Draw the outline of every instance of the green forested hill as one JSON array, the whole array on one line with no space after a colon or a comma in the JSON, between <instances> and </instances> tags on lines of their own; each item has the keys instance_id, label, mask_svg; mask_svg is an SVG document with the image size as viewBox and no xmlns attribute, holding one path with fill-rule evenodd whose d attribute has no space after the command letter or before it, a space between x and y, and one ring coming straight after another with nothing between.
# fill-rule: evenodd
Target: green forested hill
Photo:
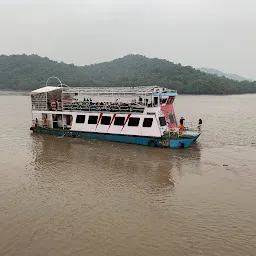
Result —
<instances>
[{"instance_id":1,"label":"green forested hill","mask_svg":"<svg viewBox=\"0 0 256 256\"><path fill-rule=\"evenodd\" d=\"M239 82L222 77L219 77L201 72L189 66L183 66L164 60L154 58L152 59L139 55L130 55L108 62L80 67L71 64L59 63L55 61L35 55L10 55L12 56L0 55L0 89L15 90L31 90L44 86L46 80L51 76L56 76L60 78L62 82L70 86L126 86L155 85L162 86L178 90L179 93L196 94L226 94L249 93L256 93L256 82Z\"/></svg>"}]
</instances>

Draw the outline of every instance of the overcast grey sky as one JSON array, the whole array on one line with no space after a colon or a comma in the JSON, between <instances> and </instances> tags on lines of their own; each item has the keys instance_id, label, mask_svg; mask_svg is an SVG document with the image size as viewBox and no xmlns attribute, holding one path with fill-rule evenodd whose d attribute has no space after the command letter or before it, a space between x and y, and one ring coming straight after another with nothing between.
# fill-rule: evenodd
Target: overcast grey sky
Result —
<instances>
[{"instance_id":1,"label":"overcast grey sky","mask_svg":"<svg viewBox=\"0 0 256 256\"><path fill-rule=\"evenodd\" d=\"M0 0L0 54L36 54L60 61L81 65L110 60L132 53L142 54L151 57L164 58L174 62L195 67L210 67L256 79L256 0L122 0L11 0Z\"/></svg>"}]
</instances>

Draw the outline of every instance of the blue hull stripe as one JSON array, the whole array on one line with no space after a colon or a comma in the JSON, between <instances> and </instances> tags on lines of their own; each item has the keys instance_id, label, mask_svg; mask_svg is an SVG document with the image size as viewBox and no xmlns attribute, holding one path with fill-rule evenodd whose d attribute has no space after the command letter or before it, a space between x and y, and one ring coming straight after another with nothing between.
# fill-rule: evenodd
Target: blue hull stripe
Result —
<instances>
[{"instance_id":1,"label":"blue hull stripe","mask_svg":"<svg viewBox=\"0 0 256 256\"><path fill-rule=\"evenodd\" d=\"M30 127L33 132L53 135L60 136L64 136L85 139L114 141L118 142L134 144L152 146L156 147L175 148L186 148L190 146L195 138L179 138L175 139L163 138L159 138L139 136L125 135L114 134L98 133L88 132L74 131L66 130L52 129L48 129L36 127Z\"/></svg>"}]
</instances>

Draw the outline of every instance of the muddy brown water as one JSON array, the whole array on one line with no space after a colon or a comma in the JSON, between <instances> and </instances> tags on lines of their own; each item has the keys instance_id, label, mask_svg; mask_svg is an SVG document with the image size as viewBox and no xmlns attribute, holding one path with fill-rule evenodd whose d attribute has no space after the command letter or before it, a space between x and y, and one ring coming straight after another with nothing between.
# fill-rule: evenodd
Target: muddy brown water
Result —
<instances>
[{"instance_id":1,"label":"muddy brown water","mask_svg":"<svg viewBox=\"0 0 256 256\"><path fill-rule=\"evenodd\" d=\"M148 255L175 255L179 256L218 255L256 255L256 95L218 96L178 96L175 105L177 115L195 121L202 117L204 131L198 142L188 149L165 149L109 142L90 141L33 134L29 131L31 120L29 96L1 93L0 98L0 118L1 122L0 145L0 255L92 255Z\"/></svg>"}]
</instances>

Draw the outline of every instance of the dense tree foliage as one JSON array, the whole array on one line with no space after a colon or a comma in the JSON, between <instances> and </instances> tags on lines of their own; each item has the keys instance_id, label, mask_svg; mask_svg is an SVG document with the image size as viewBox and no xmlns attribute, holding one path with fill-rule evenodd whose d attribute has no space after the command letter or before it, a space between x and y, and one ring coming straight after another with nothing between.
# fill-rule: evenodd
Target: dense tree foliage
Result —
<instances>
[{"instance_id":1,"label":"dense tree foliage","mask_svg":"<svg viewBox=\"0 0 256 256\"><path fill-rule=\"evenodd\" d=\"M51 76L56 76L60 78L62 82L70 86L129 86L152 85L162 86L173 89L177 89L179 93L194 94L227 94L250 93L256 93L256 82L239 82L223 77L219 77L201 72L189 66L183 66L179 64L175 64L166 60L152 59L139 55L128 55L122 58L107 62L87 66L79 67L72 64L59 63L36 55L10 55L12 56L0 55L0 89L17 90L32 90L44 86L47 79Z\"/></svg>"}]
</instances>

